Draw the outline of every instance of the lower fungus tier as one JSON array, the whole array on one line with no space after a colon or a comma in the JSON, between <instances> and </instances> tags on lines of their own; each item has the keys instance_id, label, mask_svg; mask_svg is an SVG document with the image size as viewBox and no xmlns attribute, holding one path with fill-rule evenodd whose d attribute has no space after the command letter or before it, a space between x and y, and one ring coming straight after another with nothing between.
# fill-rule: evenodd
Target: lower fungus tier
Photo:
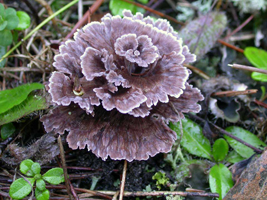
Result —
<instances>
[{"instance_id":1,"label":"lower fungus tier","mask_svg":"<svg viewBox=\"0 0 267 200\"><path fill-rule=\"evenodd\" d=\"M97 107L95 110L95 116L87 115L85 111L81 109L76 104L72 104L69 106L59 106L52 111L41 119L47 132L54 130L62 135L66 129L69 132L67 139L70 147L74 149L78 148L82 149L86 147L98 156L105 160L109 156L113 159L125 159L129 161L136 160L144 160L149 158L149 156L153 156L160 152L169 152L176 138L176 133L173 131L166 125L162 116L154 117L151 115L144 118L135 117L127 114L122 114L115 110L107 111L101 107Z\"/></svg>"},{"instance_id":2,"label":"lower fungus tier","mask_svg":"<svg viewBox=\"0 0 267 200\"><path fill-rule=\"evenodd\" d=\"M136 160L144 160L161 152L169 152L176 138L176 133L169 128L166 124L170 121L176 122L183 117L183 112L198 112L200 108L196 101L203 100L203 96L199 92L199 90L187 84L183 94L178 98L170 97L170 103L158 103L158 105L149 109L143 104L138 108L133 110L133 112L141 112L147 109L149 116L137 117L133 115L123 114L115 109L108 111L101 106L95 106L93 115L88 114L76 104L71 104L68 106L59 106L55 108L48 114L42 117L41 119L47 132L54 131L62 135L66 131L70 132L67 138L68 145L74 149L78 148L83 149L87 146L88 150L92 150L93 153L105 160L109 156L113 159L125 159L129 161Z\"/></svg>"}]
</instances>

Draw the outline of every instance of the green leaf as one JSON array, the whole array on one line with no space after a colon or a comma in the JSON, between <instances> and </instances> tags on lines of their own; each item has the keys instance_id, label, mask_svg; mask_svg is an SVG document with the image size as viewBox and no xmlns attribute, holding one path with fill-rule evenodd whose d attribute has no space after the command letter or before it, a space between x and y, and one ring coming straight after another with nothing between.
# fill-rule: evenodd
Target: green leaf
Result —
<instances>
[{"instance_id":1,"label":"green leaf","mask_svg":"<svg viewBox=\"0 0 267 200\"><path fill-rule=\"evenodd\" d=\"M43 191L46 189L46 185L44 181L45 180L40 179L36 181L36 188L37 186L38 190Z\"/></svg>"},{"instance_id":2,"label":"green leaf","mask_svg":"<svg viewBox=\"0 0 267 200\"><path fill-rule=\"evenodd\" d=\"M211 159L211 147L208 139L204 136L202 132L202 128L197 124L190 120L186 118L182 120L183 130L183 136L181 142L181 146L185 149L190 153L197 156L209 159ZM170 128L176 132L178 137L179 139L180 137L181 132L180 131L180 127L179 122L175 124L170 123Z\"/></svg>"},{"instance_id":3,"label":"green leaf","mask_svg":"<svg viewBox=\"0 0 267 200\"><path fill-rule=\"evenodd\" d=\"M41 177L44 179L44 180L51 184L56 185L62 182L64 182L64 176L63 169L61 168L54 168L49 170Z\"/></svg>"},{"instance_id":4,"label":"green leaf","mask_svg":"<svg viewBox=\"0 0 267 200\"><path fill-rule=\"evenodd\" d=\"M20 165L20 169L21 173L26 175L29 176L34 176L34 174L32 170L31 171L32 166L34 163L32 160L28 159L24 160L23 160Z\"/></svg>"},{"instance_id":5,"label":"green leaf","mask_svg":"<svg viewBox=\"0 0 267 200\"><path fill-rule=\"evenodd\" d=\"M196 19L190 22L180 31L179 36L183 39L183 43L188 46L191 52L197 55L197 60L198 60L204 55L212 48L223 32L225 28L227 23L227 19L225 14L217 12L211 12L206 15L203 15Z\"/></svg>"},{"instance_id":6,"label":"green leaf","mask_svg":"<svg viewBox=\"0 0 267 200\"><path fill-rule=\"evenodd\" d=\"M26 12L22 11L17 11L17 13L16 13L19 19L19 23L17 27L16 26L15 30L23 30L27 29L30 25L31 23L31 19L30 17Z\"/></svg>"},{"instance_id":7,"label":"green leaf","mask_svg":"<svg viewBox=\"0 0 267 200\"><path fill-rule=\"evenodd\" d=\"M35 196L37 200L49 200L50 195L48 190L47 189L43 191L40 191L37 187L35 190Z\"/></svg>"},{"instance_id":8,"label":"green leaf","mask_svg":"<svg viewBox=\"0 0 267 200\"><path fill-rule=\"evenodd\" d=\"M257 81L267 82L267 74L265 74L257 72L252 72L251 77L253 79Z\"/></svg>"},{"instance_id":9,"label":"green leaf","mask_svg":"<svg viewBox=\"0 0 267 200\"><path fill-rule=\"evenodd\" d=\"M5 112L11 108L22 103L33 90L41 89L45 87L42 84L38 83L30 83L32 84L27 84L19 86L13 89L5 90L0 92L0 114Z\"/></svg>"},{"instance_id":10,"label":"green leaf","mask_svg":"<svg viewBox=\"0 0 267 200\"><path fill-rule=\"evenodd\" d=\"M229 149L228 143L222 138L220 138L215 141L213 145L213 149L212 153L213 157L215 160L215 161L219 162L224 160L224 159L228 153Z\"/></svg>"},{"instance_id":11,"label":"green leaf","mask_svg":"<svg viewBox=\"0 0 267 200\"><path fill-rule=\"evenodd\" d=\"M0 16L3 18L5 14L5 9L3 4L1 2L0 5Z\"/></svg>"},{"instance_id":12,"label":"green leaf","mask_svg":"<svg viewBox=\"0 0 267 200\"><path fill-rule=\"evenodd\" d=\"M215 165L210 169L209 178L209 182L210 188L213 193L218 193L220 197L218 198L221 200L227 193L233 185L232 175L228 168L222 164L220 163L219 165Z\"/></svg>"},{"instance_id":13,"label":"green leaf","mask_svg":"<svg viewBox=\"0 0 267 200\"><path fill-rule=\"evenodd\" d=\"M7 22L7 26L5 27L9 30L12 30L16 28L17 27L19 23L19 19L17 15L16 14L16 10L12 8L8 8L5 10L6 14L5 19Z\"/></svg>"},{"instance_id":14,"label":"green leaf","mask_svg":"<svg viewBox=\"0 0 267 200\"><path fill-rule=\"evenodd\" d=\"M7 46L11 44L13 39L13 38L12 34L10 30L5 29L1 31L0 32L0 45L3 46Z\"/></svg>"},{"instance_id":15,"label":"green leaf","mask_svg":"<svg viewBox=\"0 0 267 200\"><path fill-rule=\"evenodd\" d=\"M6 53L6 51L7 47L5 46L0 45L0 58L2 58ZM4 60L0 62L0 68L3 68L5 66L6 60L5 58Z\"/></svg>"},{"instance_id":16,"label":"green leaf","mask_svg":"<svg viewBox=\"0 0 267 200\"><path fill-rule=\"evenodd\" d=\"M31 171L35 174L34 175L40 174L41 170L41 167L39 163L35 162L34 162L31 167Z\"/></svg>"},{"instance_id":17,"label":"green leaf","mask_svg":"<svg viewBox=\"0 0 267 200\"><path fill-rule=\"evenodd\" d=\"M1 31L5 29L7 25L7 21L5 21L1 19L0 18L0 31ZM0 17L1 18L1 15Z\"/></svg>"},{"instance_id":18,"label":"green leaf","mask_svg":"<svg viewBox=\"0 0 267 200\"><path fill-rule=\"evenodd\" d=\"M228 155L225 160L228 162L233 163L233 164L241 161L245 159L246 158L244 158L241 156L235 151L231 151Z\"/></svg>"},{"instance_id":19,"label":"green leaf","mask_svg":"<svg viewBox=\"0 0 267 200\"><path fill-rule=\"evenodd\" d=\"M31 185L25 180L22 178L20 178L16 180L11 184L9 192L10 196L14 199L22 199L28 195L32 191L32 187L34 183L34 179L32 178L27 178L27 179L31 184Z\"/></svg>"},{"instance_id":20,"label":"green leaf","mask_svg":"<svg viewBox=\"0 0 267 200\"><path fill-rule=\"evenodd\" d=\"M231 126L226 128L226 131L243 140L255 147L262 149L266 146L266 144L260 140L257 136L250 132L242 128L235 126ZM240 155L245 158L247 158L251 157L254 153L254 151L250 148L233 139L228 136L224 135L225 138L231 147Z\"/></svg>"},{"instance_id":21,"label":"green leaf","mask_svg":"<svg viewBox=\"0 0 267 200\"><path fill-rule=\"evenodd\" d=\"M12 8L8 8L6 9L5 10L5 19L7 19L7 15L8 16L16 15L16 10Z\"/></svg>"},{"instance_id":22,"label":"green leaf","mask_svg":"<svg viewBox=\"0 0 267 200\"><path fill-rule=\"evenodd\" d=\"M109 7L113 15L118 15L123 16L122 13L124 9L130 10L134 15L135 13L138 12L144 13L145 11L144 9L124 1L120 0L111 0L109 4ZM149 1L147 0L139 0L139 2L143 3L147 3Z\"/></svg>"},{"instance_id":23,"label":"green leaf","mask_svg":"<svg viewBox=\"0 0 267 200\"><path fill-rule=\"evenodd\" d=\"M267 70L267 52L265 50L259 49L255 47L246 47L244 51L244 54L249 61L256 67L258 68Z\"/></svg>"},{"instance_id":24,"label":"green leaf","mask_svg":"<svg viewBox=\"0 0 267 200\"><path fill-rule=\"evenodd\" d=\"M0 125L15 121L16 120L20 119L22 117L27 115L32 112L39 110L45 109L49 106L47 106L45 97L34 95L32 94L28 96L27 99L20 104L7 111L4 113L0 114Z\"/></svg>"},{"instance_id":25,"label":"green leaf","mask_svg":"<svg viewBox=\"0 0 267 200\"><path fill-rule=\"evenodd\" d=\"M4 141L5 140L12 135L15 131L16 130L14 125L11 123L10 123L3 125L1 128L1 137Z\"/></svg>"}]
</instances>

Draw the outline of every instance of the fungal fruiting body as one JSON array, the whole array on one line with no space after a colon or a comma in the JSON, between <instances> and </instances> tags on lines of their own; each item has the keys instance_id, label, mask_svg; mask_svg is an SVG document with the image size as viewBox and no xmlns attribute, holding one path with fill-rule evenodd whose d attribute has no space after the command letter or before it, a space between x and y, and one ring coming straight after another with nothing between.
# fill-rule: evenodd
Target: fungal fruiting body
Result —
<instances>
[{"instance_id":1,"label":"fungal fruiting body","mask_svg":"<svg viewBox=\"0 0 267 200\"><path fill-rule=\"evenodd\" d=\"M122 18L118 16L105 15L100 22L93 22L85 26L74 35L74 40L69 40L59 47L59 54L55 56L54 67L58 70L52 73L48 87L52 100L57 106L41 119L47 132L54 131L62 135L65 131L69 132L67 142L72 149L82 149L86 147L99 157L105 160L109 155L111 159L144 160L161 152L169 152L176 138L176 133L167 126L169 122L175 122L184 117L183 113L200 111L200 107L197 103L203 99L200 91L187 83L190 71L182 65L195 61L195 56L189 52L188 47L182 45L182 40L166 20L159 19L154 22L150 17L144 18L142 14L138 13L134 15L129 11L125 10Z\"/></svg>"}]
</instances>

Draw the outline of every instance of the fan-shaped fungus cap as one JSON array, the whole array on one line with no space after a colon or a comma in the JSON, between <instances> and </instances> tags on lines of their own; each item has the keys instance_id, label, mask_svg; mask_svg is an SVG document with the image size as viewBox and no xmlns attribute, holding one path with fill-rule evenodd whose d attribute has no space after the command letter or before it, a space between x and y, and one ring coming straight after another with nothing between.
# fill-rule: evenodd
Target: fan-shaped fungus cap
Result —
<instances>
[{"instance_id":1,"label":"fan-shaped fungus cap","mask_svg":"<svg viewBox=\"0 0 267 200\"><path fill-rule=\"evenodd\" d=\"M169 152L176 138L176 133L167 126L168 121L177 122L187 112L200 112L200 106L196 103L204 99L199 90L186 83L190 72L183 64L195 61L195 56L189 52L187 46L182 46L182 41L167 21L160 19L154 22L150 17L143 18L141 13L134 15L129 11L124 11L124 17L106 15L102 18L102 22L92 22L76 33L73 39L60 46L60 54L56 56L54 66L58 71L53 73L49 81L49 91L53 100L58 106L41 119L46 130L63 134L65 130L69 132L67 139L70 147L74 149L86 147L104 160L109 156L113 159L143 160L155 155L160 152Z\"/></svg>"}]
</instances>

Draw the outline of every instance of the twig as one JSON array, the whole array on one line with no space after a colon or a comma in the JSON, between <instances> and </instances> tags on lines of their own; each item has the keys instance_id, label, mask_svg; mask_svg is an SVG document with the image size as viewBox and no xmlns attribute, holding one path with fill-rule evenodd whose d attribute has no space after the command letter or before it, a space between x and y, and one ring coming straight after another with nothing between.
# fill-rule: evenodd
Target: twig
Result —
<instances>
[{"instance_id":1,"label":"twig","mask_svg":"<svg viewBox=\"0 0 267 200\"><path fill-rule=\"evenodd\" d=\"M229 39L229 41L233 42L236 41L240 41L249 40L255 38L255 34L249 33L247 34L243 34L239 36L231 36Z\"/></svg>"},{"instance_id":2,"label":"twig","mask_svg":"<svg viewBox=\"0 0 267 200\"><path fill-rule=\"evenodd\" d=\"M219 194L215 193L197 192L192 192L172 191L163 191L143 192L144 191L129 192L125 191L124 194L125 197L147 196L160 196L177 195L186 197L189 196L211 197L218 198L219 196ZM99 196L108 199L112 199L112 197L106 195L111 195L113 196L118 192L114 191L91 191L86 189L78 188L73 188L77 191L91 194L94 196ZM49 185L45 187L48 189L65 189L65 186L63 185ZM7 187L3 189L9 189L9 187Z\"/></svg>"},{"instance_id":3,"label":"twig","mask_svg":"<svg viewBox=\"0 0 267 200\"><path fill-rule=\"evenodd\" d=\"M117 198L120 193L120 191L118 191L113 195L112 200L117 200Z\"/></svg>"},{"instance_id":4,"label":"twig","mask_svg":"<svg viewBox=\"0 0 267 200\"><path fill-rule=\"evenodd\" d=\"M267 104L261 101L255 99L254 102L263 107L267 109Z\"/></svg>"},{"instance_id":5,"label":"twig","mask_svg":"<svg viewBox=\"0 0 267 200\"><path fill-rule=\"evenodd\" d=\"M159 191L149 192L137 191L135 192L124 192L124 196L127 197L147 196L164 196L173 195L177 195L185 197L190 196L208 197L210 197L218 198L220 196L216 193L211 193L195 192L191 192L173 191ZM113 195L117 192L107 191L100 191L102 192L109 195Z\"/></svg>"},{"instance_id":6,"label":"twig","mask_svg":"<svg viewBox=\"0 0 267 200\"><path fill-rule=\"evenodd\" d=\"M102 193L102 191L94 191L81 188L74 188L76 191L81 192L92 194L92 196L97 196L102 197L108 199L112 199L112 197L111 197L106 194Z\"/></svg>"},{"instance_id":7,"label":"twig","mask_svg":"<svg viewBox=\"0 0 267 200\"><path fill-rule=\"evenodd\" d=\"M0 71L4 71L17 72L38 72L43 73L43 71L39 69L35 69L26 67L3 67L5 68L0 68Z\"/></svg>"},{"instance_id":8,"label":"twig","mask_svg":"<svg viewBox=\"0 0 267 200\"><path fill-rule=\"evenodd\" d=\"M228 66L232 67L232 68L245 70L253 72L257 72L265 74L267 74L267 70L257 68L249 66L237 64L228 64Z\"/></svg>"},{"instance_id":9,"label":"twig","mask_svg":"<svg viewBox=\"0 0 267 200\"><path fill-rule=\"evenodd\" d=\"M123 172L122 177L120 188L120 191L119 200L123 200L124 191L125 185L126 176L127 166L127 160L124 160Z\"/></svg>"},{"instance_id":10,"label":"twig","mask_svg":"<svg viewBox=\"0 0 267 200\"><path fill-rule=\"evenodd\" d=\"M219 131L224 134L232 138L248 147L254 150L256 153L260 154L264 151L260 149L259 149L244 141L228 132L214 124L210 122L207 122ZM187 115L194 119L201 121L203 123L204 123L206 122L207 121L195 115L193 115L189 113Z\"/></svg>"},{"instance_id":11,"label":"twig","mask_svg":"<svg viewBox=\"0 0 267 200\"><path fill-rule=\"evenodd\" d=\"M241 53L244 53L244 50L235 46L228 43L220 39L217 40L217 41L222 44L237 51Z\"/></svg>"},{"instance_id":12,"label":"twig","mask_svg":"<svg viewBox=\"0 0 267 200\"><path fill-rule=\"evenodd\" d=\"M43 6L47 11L47 12L50 16L53 15L53 12L49 4L44 0L34 0ZM55 29L57 30L57 28L58 30L56 21L54 18L52 19L51 20Z\"/></svg>"},{"instance_id":13,"label":"twig","mask_svg":"<svg viewBox=\"0 0 267 200\"><path fill-rule=\"evenodd\" d=\"M258 90L256 89L248 89L250 90L238 91L227 91L215 92L211 94L211 96L224 97L230 97L234 96L243 95L253 94L257 93Z\"/></svg>"},{"instance_id":14,"label":"twig","mask_svg":"<svg viewBox=\"0 0 267 200\"><path fill-rule=\"evenodd\" d=\"M61 139L61 136L59 135L57 140L58 142L58 144L60 148L60 152L61 162L64 173L65 184L66 186L67 192L69 196L70 199L73 200L73 197L71 192L70 183L68 176L65 160L64 150L63 147Z\"/></svg>"},{"instance_id":15,"label":"twig","mask_svg":"<svg viewBox=\"0 0 267 200\"><path fill-rule=\"evenodd\" d=\"M167 15L165 15L165 14L150 8L146 6L136 2L127 0L122 0L128 3L133 4L146 10L159 16L167 19L170 21L172 21L176 23L181 25L185 25L185 23L179 21L174 18Z\"/></svg>"},{"instance_id":16,"label":"twig","mask_svg":"<svg viewBox=\"0 0 267 200\"><path fill-rule=\"evenodd\" d=\"M244 21L246 22L244 22L239 26L232 32L225 37L224 40L226 40L231 36L238 32L239 31L246 25L254 18L254 17L253 13L247 20Z\"/></svg>"},{"instance_id":17,"label":"twig","mask_svg":"<svg viewBox=\"0 0 267 200\"><path fill-rule=\"evenodd\" d=\"M184 66L190 69L197 74L203 78L207 80L211 79L210 78L206 73L199 69L189 64L184 64Z\"/></svg>"},{"instance_id":18,"label":"twig","mask_svg":"<svg viewBox=\"0 0 267 200\"><path fill-rule=\"evenodd\" d=\"M67 22L59 19L55 18L55 20L65 26L72 27L73 27L73 24ZM42 15L45 17L49 17L50 16L46 14Z\"/></svg>"},{"instance_id":19,"label":"twig","mask_svg":"<svg viewBox=\"0 0 267 200\"><path fill-rule=\"evenodd\" d=\"M65 37L65 40L72 38L74 33L76 32L76 30L83 26L83 25L87 23L88 18L90 14L92 14L100 7L104 0L96 0L92 6L91 7L83 16L77 23L73 28L69 34Z\"/></svg>"}]
</instances>

